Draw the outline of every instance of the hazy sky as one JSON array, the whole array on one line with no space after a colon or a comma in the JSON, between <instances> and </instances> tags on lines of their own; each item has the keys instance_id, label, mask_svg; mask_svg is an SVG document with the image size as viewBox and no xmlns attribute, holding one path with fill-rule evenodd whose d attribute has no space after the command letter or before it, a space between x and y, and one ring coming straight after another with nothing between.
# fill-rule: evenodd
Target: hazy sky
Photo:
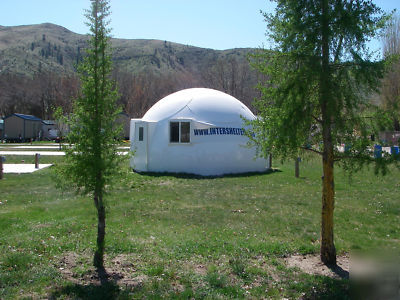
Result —
<instances>
[{"instance_id":1,"label":"hazy sky","mask_svg":"<svg viewBox=\"0 0 400 300\"><path fill-rule=\"evenodd\" d=\"M112 36L118 38L137 39L137 38L166 40L179 43L215 49L226 49L240 47L260 47L266 45L265 31L266 27L260 11L273 12L273 5L267 0L129 0L111 0L111 18ZM49 22L63 26L72 31L83 34L89 32L84 22L84 9L88 9L90 5L90 0L0 0L0 25L7 26L35 24ZM388 12L396 8L400 10L400 0L373 0L376 4ZM373 47L380 47L380 42L375 42Z\"/></svg>"}]
</instances>

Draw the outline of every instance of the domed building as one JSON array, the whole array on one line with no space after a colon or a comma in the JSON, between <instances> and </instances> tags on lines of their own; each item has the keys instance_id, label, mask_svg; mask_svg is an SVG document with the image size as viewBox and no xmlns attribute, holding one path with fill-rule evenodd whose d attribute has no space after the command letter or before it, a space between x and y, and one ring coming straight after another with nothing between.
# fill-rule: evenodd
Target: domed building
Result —
<instances>
[{"instance_id":1,"label":"domed building","mask_svg":"<svg viewBox=\"0 0 400 300\"><path fill-rule=\"evenodd\" d=\"M167 172L196 174L205 176L264 171L270 167L265 159L256 157L255 149L247 146L248 138L243 134L245 125L242 117L251 120L255 118L251 111L242 103L234 97L219 91L203 88L193 88L176 92L160 100L146 112L142 119L132 119L130 129L131 151L135 151L131 161L131 167L135 170L141 172Z\"/></svg>"}]
</instances>

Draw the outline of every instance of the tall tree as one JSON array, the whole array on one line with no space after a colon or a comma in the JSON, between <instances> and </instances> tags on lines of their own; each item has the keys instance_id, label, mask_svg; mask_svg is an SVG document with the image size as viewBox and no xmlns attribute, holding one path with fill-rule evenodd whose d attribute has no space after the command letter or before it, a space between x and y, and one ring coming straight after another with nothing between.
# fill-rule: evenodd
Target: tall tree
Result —
<instances>
[{"instance_id":1,"label":"tall tree","mask_svg":"<svg viewBox=\"0 0 400 300\"><path fill-rule=\"evenodd\" d=\"M385 29L383 37L383 53L385 57L389 62L387 66L388 70L382 82L381 99L385 110L390 113L393 124L393 129L399 131L400 129L400 57L400 15L394 15Z\"/></svg>"},{"instance_id":2,"label":"tall tree","mask_svg":"<svg viewBox=\"0 0 400 300\"><path fill-rule=\"evenodd\" d=\"M115 127L115 120L119 111L116 104L118 94L114 88L114 82L110 79L111 69L110 42L108 25L109 7L107 0L91 0L91 9L87 11L86 15L91 34L86 57L79 66L79 71L82 85L81 90L81 95L75 99L70 122L70 132L67 138L72 147L66 150L65 164L60 167L61 178L66 179L79 192L93 197L98 216L97 245L94 257L94 266L100 269L104 269L103 264L106 222L105 199L106 187L110 185L120 168L118 167L122 159L117 152L117 143L115 138L119 136L118 131Z\"/></svg>"},{"instance_id":3,"label":"tall tree","mask_svg":"<svg viewBox=\"0 0 400 300\"><path fill-rule=\"evenodd\" d=\"M271 152L283 159L296 157L300 150L308 150L321 156L323 165L322 190L321 245L320 253L321 259L325 264L336 264L336 252L334 242L333 220L334 204L334 163L347 156L360 157L367 152L369 140L367 119L360 112L368 106L368 92L377 89L382 72L382 63L369 61L369 54L365 43L377 34L384 24L385 15L372 1L354 0L274 0L277 4L274 14L264 14L270 39L274 42L275 47L254 55L252 63L268 79L259 87L263 95L254 103L259 112L259 118L252 123L255 143L262 148L264 154ZM341 143L352 144L351 151L339 152L337 146Z\"/></svg>"}]
</instances>

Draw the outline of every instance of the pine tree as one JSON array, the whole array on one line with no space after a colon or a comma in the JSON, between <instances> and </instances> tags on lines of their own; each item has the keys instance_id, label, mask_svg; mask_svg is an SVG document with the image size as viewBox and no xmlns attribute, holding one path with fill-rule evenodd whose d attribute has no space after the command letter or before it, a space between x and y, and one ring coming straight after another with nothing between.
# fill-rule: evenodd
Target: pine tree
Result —
<instances>
[{"instance_id":1,"label":"pine tree","mask_svg":"<svg viewBox=\"0 0 400 300\"><path fill-rule=\"evenodd\" d=\"M323 166L322 191L321 244L320 254L322 262L326 264L336 264L336 253L333 234L334 190L334 163L344 158L367 159L371 157L369 151L370 118L365 118L365 112L369 104L368 93L377 90L383 67L383 62L371 61L366 44L370 38L375 37L384 24L386 17L380 9L370 1L334 0L275 0L277 6L274 14L264 14L271 39L277 47L253 56L253 65L268 79L259 87L263 95L254 103L259 112L259 118L251 123L255 136L253 140L262 150L264 154L271 152L282 159L298 157L299 151L310 151L321 156ZM351 144L351 151L339 152L337 146L342 143Z\"/></svg>"},{"instance_id":2,"label":"pine tree","mask_svg":"<svg viewBox=\"0 0 400 300\"><path fill-rule=\"evenodd\" d=\"M62 180L66 180L80 193L92 196L97 210L98 222L97 241L93 265L99 269L104 269L104 254L106 219L105 201L106 187L110 187L119 170L119 166L123 158L118 155L116 137L119 137L119 130L115 128L115 121L119 111L116 104L118 96L114 82L110 79L111 69L110 42L108 25L109 7L107 0L91 0L91 9L87 11L86 15L91 34L86 56L78 68L82 85L81 95L74 102L73 113L70 117L70 131L67 137L71 147L66 150L65 164L60 166L60 172Z\"/></svg>"}]
</instances>

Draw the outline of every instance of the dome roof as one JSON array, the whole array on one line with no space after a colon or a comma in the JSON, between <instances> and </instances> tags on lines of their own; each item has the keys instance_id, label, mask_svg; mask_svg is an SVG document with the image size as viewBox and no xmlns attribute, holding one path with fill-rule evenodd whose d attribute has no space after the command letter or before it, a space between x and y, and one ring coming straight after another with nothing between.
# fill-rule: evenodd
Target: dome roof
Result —
<instances>
[{"instance_id":1,"label":"dome roof","mask_svg":"<svg viewBox=\"0 0 400 300\"><path fill-rule=\"evenodd\" d=\"M255 117L249 109L241 102L235 98L223 92L211 89L203 88L192 88L179 91L169 95L160 100L147 111L141 120L148 121L158 121L175 118L192 118L199 121L219 123L232 122L242 122L241 116L248 119L254 119Z\"/></svg>"}]
</instances>

